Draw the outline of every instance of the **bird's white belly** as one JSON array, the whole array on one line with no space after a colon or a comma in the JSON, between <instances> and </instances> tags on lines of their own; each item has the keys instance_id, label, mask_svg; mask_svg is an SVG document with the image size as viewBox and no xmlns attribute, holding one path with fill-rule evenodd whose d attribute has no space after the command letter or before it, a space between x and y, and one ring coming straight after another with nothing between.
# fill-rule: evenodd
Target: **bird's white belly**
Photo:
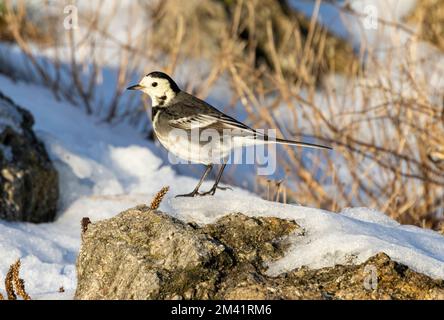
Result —
<instances>
[{"instance_id":1,"label":"bird's white belly","mask_svg":"<svg viewBox=\"0 0 444 320\"><path fill-rule=\"evenodd\" d=\"M224 163L229 156L232 149L232 145L227 145L217 140L208 143L196 141L185 136L170 134L166 137L157 135L159 142L170 152L177 157L192 163L211 164L217 164Z\"/></svg>"}]
</instances>

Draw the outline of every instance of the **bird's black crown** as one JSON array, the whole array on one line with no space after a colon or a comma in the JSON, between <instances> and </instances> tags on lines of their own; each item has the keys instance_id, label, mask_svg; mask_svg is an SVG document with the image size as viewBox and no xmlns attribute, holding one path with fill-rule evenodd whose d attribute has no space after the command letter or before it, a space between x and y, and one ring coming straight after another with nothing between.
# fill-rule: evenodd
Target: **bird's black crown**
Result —
<instances>
[{"instance_id":1,"label":"bird's black crown","mask_svg":"<svg viewBox=\"0 0 444 320\"><path fill-rule=\"evenodd\" d=\"M155 71L148 74L146 75L149 76L150 76L154 78L166 79L169 83L172 90L176 93L180 92L181 90L171 77L166 74L162 72L156 71Z\"/></svg>"}]
</instances>

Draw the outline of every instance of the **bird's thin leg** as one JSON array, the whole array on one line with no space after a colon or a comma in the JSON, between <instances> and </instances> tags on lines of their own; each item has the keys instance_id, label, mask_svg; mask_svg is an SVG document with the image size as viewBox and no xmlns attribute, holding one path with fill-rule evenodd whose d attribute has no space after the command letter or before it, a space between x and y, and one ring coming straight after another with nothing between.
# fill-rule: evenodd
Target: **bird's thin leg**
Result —
<instances>
[{"instance_id":1,"label":"bird's thin leg","mask_svg":"<svg viewBox=\"0 0 444 320\"><path fill-rule=\"evenodd\" d=\"M200 195L198 191L201 185L205 179L206 177L213 167L213 165L212 164L208 164L200 180L194 190L190 193L189 194L177 195L176 198L179 197L193 197L197 195Z\"/></svg>"},{"instance_id":2,"label":"bird's thin leg","mask_svg":"<svg viewBox=\"0 0 444 320\"><path fill-rule=\"evenodd\" d=\"M219 187L218 185L221 179L223 173L226 166L226 163L224 163L221 168L216 179L215 183L211 189L207 192L205 192L201 194L202 196L207 195L214 195L217 189L225 190L230 189L231 191L231 188L227 187Z\"/></svg>"}]
</instances>

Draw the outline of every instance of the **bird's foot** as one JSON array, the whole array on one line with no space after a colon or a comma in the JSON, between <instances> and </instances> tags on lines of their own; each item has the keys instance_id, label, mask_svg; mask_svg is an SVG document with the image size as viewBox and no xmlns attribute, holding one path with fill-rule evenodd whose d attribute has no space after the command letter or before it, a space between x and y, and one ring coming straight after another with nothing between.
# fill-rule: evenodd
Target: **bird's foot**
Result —
<instances>
[{"instance_id":1,"label":"bird's foot","mask_svg":"<svg viewBox=\"0 0 444 320\"><path fill-rule=\"evenodd\" d=\"M226 190L232 190L230 191L234 190L230 187L222 187L215 185L208 191L200 194L198 194L202 196L211 195L213 196L215 193L217 189L225 191Z\"/></svg>"},{"instance_id":2,"label":"bird's foot","mask_svg":"<svg viewBox=\"0 0 444 320\"><path fill-rule=\"evenodd\" d=\"M209 191L201 193L200 196L205 196L209 195L213 196L215 194L216 188L213 188L209 190Z\"/></svg>"},{"instance_id":3,"label":"bird's foot","mask_svg":"<svg viewBox=\"0 0 444 320\"><path fill-rule=\"evenodd\" d=\"M196 190L195 190L192 192L187 194L177 195L176 194L175 198L182 197L192 197L201 196L214 195L217 189L225 191L226 190L234 190L230 187L223 187L215 185L209 190L209 191L201 193Z\"/></svg>"},{"instance_id":4,"label":"bird's foot","mask_svg":"<svg viewBox=\"0 0 444 320\"><path fill-rule=\"evenodd\" d=\"M176 194L175 198L182 197L194 197L200 195L204 195L200 193L196 190L195 190L192 192L187 194L177 195Z\"/></svg>"}]
</instances>

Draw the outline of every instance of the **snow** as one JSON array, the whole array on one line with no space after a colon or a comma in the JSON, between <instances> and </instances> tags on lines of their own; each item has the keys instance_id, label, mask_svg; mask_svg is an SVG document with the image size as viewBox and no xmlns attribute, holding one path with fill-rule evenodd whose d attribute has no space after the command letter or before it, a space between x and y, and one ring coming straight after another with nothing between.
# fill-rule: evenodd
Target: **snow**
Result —
<instances>
[{"instance_id":1,"label":"snow","mask_svg":"<svg viewBox=\"0 0 444 320\"><path fill-rule=\"evenodd\" d=\"M66 103L54 100L50 92L39 86L12 81L0 75L0 88L19 105L29 110L35 117L35 132L44 143L60 175L61 196L58 216L54 223L41 224L15 223L0 221L0 279L4 278L9 266L18 258L22 259L22 276L32 297L38 299L69 299L73 297L76 285L75 263L80 244L80 220L87 216L93 221L109 218L128 208L143 203L147 204L161 187L168 185L172 187L160 209L185 221L194 221L201 224L211 223L225 214L239 212L253 216L272 216L295 220L305 231L303 236L299 233L290 236L291 246L285 257L269 265L269 274L274 275L305 265L314 268L330 266L339 263L358 263L379 252L384 252L394 259L434 278L444 279L444 237L435 232L411 226L403 226L381 213L365 208L348 209L337 214L313 208L268 202L247 191L236 188L232 191L218 192L214 198L173 198L176 194L188 192L198 183L196 179L178 175L171 166L161 160L158 147L151 142L144 140L135 130L124 125L114 126L99 122L96 118L86 116L83 111ZM202 187L207 190L212 185L210 180ZM65 289L64 293L57 292L61 286Z\"/></svg>"},{"instance_id":2,"label":"snow","mask_svg":"<svg viewBox=\"0 0 444 320\"><path fill-rule=\"evenodd\" d=\"M350 28L355 31L352 32L355 42L360 43L365 42L374 49L390 48L393 44L390 40L395 35L399 41L405 43L412 35L391 24L396 23L402 24L400 19L410 13L415 6L417 0L355 0L350 3L351 8L361 16L351 18L349 22ZM374 25L370 20L373 15L378 20Z\"/></svg>"},{"instance_id":3,"label":"snow","mask_svg":"<svg viewBox=\"0 0 444 320\"><path fill-rule=\"evenodd\" d=\"M252 216L271 216L293 220L304 229L303 236L300 232L290 237L292 245L285 257L269 265L268 274L275 275L303 266L314 268L330 267L336 264L361 263L379 252L384 252L396 261L407 265L417 271L428 275L434 278L444 279L444 237L436 232L412 226L403 226L382 213L366 208L348 208L337 214L322 210L300 206L282 204L266 201L249 194L248 193L216 194L215 199L204 198L190 199L171 199L166 210L184 221L192 221L202 224L211 223L228 213L240 212Z\"/></svg>"},{"instance_id":4,"label":"snow","mask_svg":"<svg viewBox=\"0 0 444 320\"><path fill-rule=\"evenodd\" d=\"M326 2L322 2L317 13L315 12L316 6L316 2L308 0L291 0L290 3L293 7L304 13L307 17L311 18L314 13L318 14L318 20L321 24L329 29L334 34L350 41L357 47L363 45L375 49L389 48L392 44L390 38L395 34L400 37L403 42L407 41L411 35L394 25L400 23L402 18L406 16L414 9L417 0L365 0L339 1L335 4ZM345 8L347 4L355 13L349 13Z\"/></svg>"}]
</instances>

